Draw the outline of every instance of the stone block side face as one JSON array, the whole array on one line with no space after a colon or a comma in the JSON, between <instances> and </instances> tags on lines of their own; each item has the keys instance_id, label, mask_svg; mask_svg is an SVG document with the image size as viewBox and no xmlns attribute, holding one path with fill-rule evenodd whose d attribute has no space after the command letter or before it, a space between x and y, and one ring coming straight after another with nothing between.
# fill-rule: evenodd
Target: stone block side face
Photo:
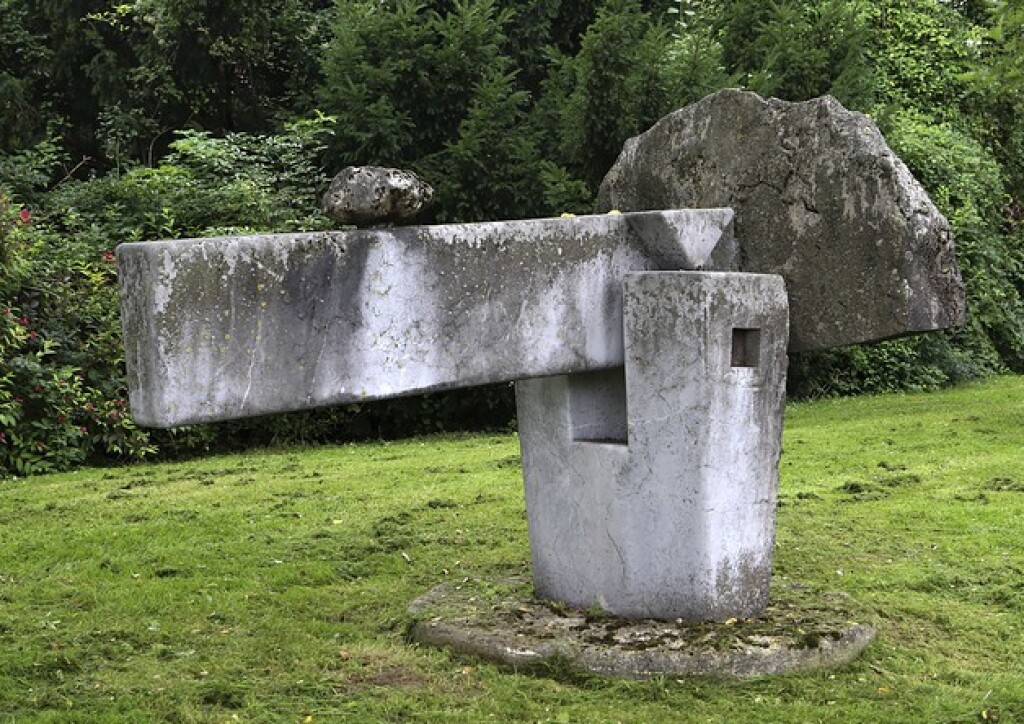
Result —
<instances>
[{"instance_id":1,"label":"stone block side face","mask_svg":"<svg viewBox=\"0 0 1024 724\"><path fill-rule=\"evenodd\" d=\"M624 289L625 383L629 444L596 443L574 439L572 413L580 404L571 395L579 388L569 376L516 384L535 583L539 595L585 608L595 605L622 616L714 620L758 615L767 603L772 560L788 332L787 302L783 282L778 276L673 272L627 274Z\"/></svg>"},{"instance_id":2,"label":"stone block side face","mask_svg":"<svg viewBox=\"0 0 1024 724\"><path fill-rule=\"evenodd\" d=\"M140 422L159 418L159 410L170 402L161 393L166 387L160 377L161 371L160 348L153 343L159 331L155 327L156 320L149 310L156 308L158 285L143 281L154 279L157 275L158 260L149 255L138 255L119 259L119 279L122 323L126 365L127 381L131 397L130 401L133 417Z\"/></svg>"},{"instance_id":3,"label":"stone block side face","mask_svg":"<svg viewBox=\"0 0 1024 724\"><path fill-rule=\"evenodd\" d=\"M817 350L949 327L964 322L965 297L949 225L867 115L849 111L831 96L794 104L737 90L724 90L666 116L645 133L627 141L621 155L602 183L598 202L601 209L640 210L728 205L736 210L735 231L740 247L734 270L783 275L791 298L791 351Z\"/></svg>"}]
</instances>

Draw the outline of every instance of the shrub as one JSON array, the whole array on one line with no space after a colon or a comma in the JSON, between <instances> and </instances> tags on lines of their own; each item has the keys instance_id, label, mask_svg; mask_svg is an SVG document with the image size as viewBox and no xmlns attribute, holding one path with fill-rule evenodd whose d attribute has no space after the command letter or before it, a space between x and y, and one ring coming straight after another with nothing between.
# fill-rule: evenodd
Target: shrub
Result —
<instances>
[{"instance_id":1,"label":"shrub","mask_svg":"<svg viewBox=\"0 0 1024 724\"><path fill-rule=\"evenodd\" d=\"M662 63L668 36L664 27L654 22L636 0L610 0L601 6L596 19L583 36L580 52L575 57L562 59L568 93L564 100L558 98L557 128L560 158L569 169L596 190L604 176L614 163L627 139L644 131L668 110L669 103Z\"/></svg>"},{"instance_id":2,"label":"shrub","mask_svg":"<svg viewBox=\"0 0 1024 724\"><path fill-rule=\"evenodd\" d=\"M874 77L868 58L867 16L870 5L859 0L813 0L765 3L754 0L738 0L724 4L718 20L727 68L742 79L746 87L763 95L798 101L830 93L849 106L864 105L872 94Z\"/></svg>"},{"instance_id":3,"label":"shrub","mask_svg":"<svg viewBox=\"0 0 1024 724\"><path fill-rule=\"evenodd\" d=\"M37 230L27 210L0 199L0 245L6 250L0 263L0 289L4 299L16 299L22 306L2 306L0 314L0 473L30 474L64 469L99 456L138 459L154 451L145 433L137 429L130 418L119 373L121 353L111 288L114 273L109 259L93 261L50 255L45 233ZM78 338L83 342L76 349L70 345Z\"/></svg>"},{"instance_id":4,"label":"shrub","mask_svg":"<svg viewBox=\"0 0 1024 724\"><path fill-rule=\"evenodd\" d=\"M45 205L30 214L4 194L0 200L0 303L5 311L0 316L0 427L5 435L0 447L0 471L21 474L62 469L87 461L140 458L155 452L153 440L208 446L215 432L151 435L137 429L128 414L113 249L119 241L220 233L226 230L295 230L324 228L328 222L317 210L317 197L327 183L318 161L330 119L319 117L291 124L285 133L272 136L233 133L219 140L198 132L181 134L166 162L155 168L140 168L87 181L67 183L45 196ZM9 168L17 168L16 159L5 158ZM19 178L31 177L21 167Z\"/></svg>"},{"instance_id":5,"label":"shrub","mask_svg":"<svg viewBox=\"0 0 1024 724\"><path fill-rule=\"evenodd\" d=\"M282 133L272 135L233 133L218 139L199 131L179 131L168 156L155 168L138 167L120 175L111 174L83 182L66 183L49 194L46 207L51 228L72 244L85 244L100 252L124 241L215 235L229 231L295 231L327 228L329 222L319 211L319 198L328 181L320 162L334 119L318 115L288 124Z\"/></svg>"},{"instance_id":6,"label":"shrub","mask_svg":"<svg viewBox=\"0 0 1024 724\"><path fill-rule=\"evenodd\" d=\"M1024 300L1021 287L1024 269L1024 252L1015 236L1003 232L1003 210L1007 200L1001 168L990 152L970 136L947 122L936 122L919 113L902 110L881 116L881 123L891 145L927 189L940 210L949 218L956 238L957 252L967 290L969 322L965 330L951 339L975 354L979 368L992 372L1002 364L1018 371L1024 370Z\"/></svg>"},{"instance_id":7,"label":"shrub","mask_svg":"<svg viewBox=\"0 0 1024 724\"><path fill-rule=\"evenodd\" d=\"M492 0L468 0L452 3L443 11L415 0L384 3L373 0L338 0L332 38L323 62L325 80L319 92L323 108L337 117L337 130L330 157L337 162L408 166L413 161L438 152L458 137L459 125L466 116L476 90L491 69L506 68L501 48L505 41L503 28L512 16L508 10L499 10Z\"/></svg>"}]
</instances>

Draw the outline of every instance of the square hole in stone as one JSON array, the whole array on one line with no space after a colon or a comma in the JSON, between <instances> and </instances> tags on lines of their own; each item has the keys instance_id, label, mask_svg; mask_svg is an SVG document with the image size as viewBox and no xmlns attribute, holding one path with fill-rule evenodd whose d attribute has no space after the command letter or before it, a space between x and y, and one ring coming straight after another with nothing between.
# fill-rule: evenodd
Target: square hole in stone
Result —
<instances>
[{"instance_id":1,"label":"square hole in stone","mask_svg":"<svg viewBox=\"0 0 1024 724\"><path fill-rule=\"evenodd\" d=\"M626 391L624 367L607 370L568 375L570 421L573 441L600 442L604 443L627 444L628 432Z\"/></svg>"},{"instance_id":2,"label":"square hole in stone","mask_svg":"<svg viewBox=\"0 0 1024 724\"><path fill-rule=\"evenodd\" d=\"M759 362L760 340L760 330L747 328L733 328L732 332L731 361L731 367L757 368Z\"/></svg>"}]
</instances>

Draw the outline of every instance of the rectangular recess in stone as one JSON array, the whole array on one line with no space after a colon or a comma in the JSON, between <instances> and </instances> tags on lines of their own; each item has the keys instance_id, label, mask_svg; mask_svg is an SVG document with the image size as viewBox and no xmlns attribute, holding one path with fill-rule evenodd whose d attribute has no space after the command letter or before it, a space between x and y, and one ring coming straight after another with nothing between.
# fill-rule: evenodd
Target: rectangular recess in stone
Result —
<instances>
[{"instance_id":1,"label":"rectangular recess in stone","mask_svg":"<svg viewBox=\"0 0 1024 724\"><path fill-rule=\"evenodd\" d=\"M626 392L625 371L623 366L611 369L568 375L570 418L572 441L628 444L627 400Z\"/></svg>"},{"instance_id":2,"label":"rectangular recess in stone","mask_svg":"<svg viewBox=\"0 0 1024 724\"><path fill-rule=\"evenodd\" d=\"M760 329L732 328L731 367L750 368L756 368L759 363L760 341Z\"/></svg>"}]
</instances>

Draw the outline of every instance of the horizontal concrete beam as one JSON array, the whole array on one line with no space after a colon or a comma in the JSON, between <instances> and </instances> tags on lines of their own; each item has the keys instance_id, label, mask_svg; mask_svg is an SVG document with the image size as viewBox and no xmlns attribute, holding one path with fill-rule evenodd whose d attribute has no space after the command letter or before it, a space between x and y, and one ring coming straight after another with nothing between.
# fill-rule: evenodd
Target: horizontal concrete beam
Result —
<instances>
[{"instance_id":1,"label":"horizontal concrete beam","mask_svg":"<svg viewBox=\"0 0 1024 724\"><path fill-rule=\"evenodd\" d=\"M121 244L117 249L131 406L135 421L144 426L166 427L332 405L504 381L609 368L623 365L622 282L627 271L736 268L736 246L731 233L732 210L707 209L356 231L216 238Z\"/></svg>"}]
</instances>

